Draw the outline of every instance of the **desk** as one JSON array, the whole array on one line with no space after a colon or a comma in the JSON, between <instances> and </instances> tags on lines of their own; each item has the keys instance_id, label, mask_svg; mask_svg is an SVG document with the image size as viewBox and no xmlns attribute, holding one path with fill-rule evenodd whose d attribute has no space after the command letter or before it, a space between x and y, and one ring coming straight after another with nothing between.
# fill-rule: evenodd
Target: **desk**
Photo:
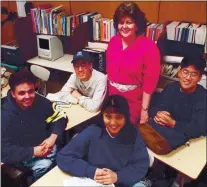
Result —
<instances>
[{"instance_id":1,"label":"desk","mask_svg":"<svg viewBox=\"0 0 207 187\"><path fill-rule=\"evenodd\" d=\"M66 130L70 129L75 126L95 116L100 112L93 113L88 111L79 105L73 105L69 108L65 108L63 109L66 113L69 119L69 121L67 125Z\"/></svg>"},{"instance_id":2,"label":"desk","mask_svg":"<svg viewBox=\"0 0 207 187\"><path fill-rule=\"evenodd\" d=\"M193 179L196 179L204 167L206 163L206 144L207 138L205 137L201 137L199 138L190 140L190 145L188 146L184 145L173 151L169 154L165 155L158 155L150 151L154 157L158 159L162 162L170 166Z\"/></svg>"},{"instance_id":3,"label":"desk","mask_svg":"<svg viewBox=\"0 0 207 187\"><path fill-rule=\"evenodd\" d=\"M44 186L50 187L55 186L63 186L63 181L64 179L68 179L70 176L70 175L64 172L57 167L59 166L57 166L55 167L47 173L34 183L31 186L31 187Z\"/></svg>"},{"instance_id":4,"label":"desk","mask_svg":"<svg viewBox=\"0 0 207 187\"><path fill-rule=\"evenodd\" d=\"M71 62L73 58L73 55L65 54L64 56L54 61L51 61L40 58L38 56L34 58L30 59L27 61L28 63L37 65L50 68L54 69L68 72L73 73L74 71L73 66Z\"/></svg>"}]
</instances>

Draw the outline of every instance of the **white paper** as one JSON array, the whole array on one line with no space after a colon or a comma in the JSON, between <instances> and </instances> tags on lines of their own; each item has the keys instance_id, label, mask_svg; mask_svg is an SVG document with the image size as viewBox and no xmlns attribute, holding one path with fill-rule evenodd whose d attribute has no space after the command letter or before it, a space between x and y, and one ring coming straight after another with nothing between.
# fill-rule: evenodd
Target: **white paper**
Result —
<instances>
[{"instance_id":1,"label":"white paper","mask_svg":"<svg viewBox=\"0 0 207 187\"><path fill-rule=\"evenodd\" d=\"M69 103L76 104L78 103L78 100L74 97L72 95L65 93L67 92L60 92L62 91L52 94L54 93L48 93L46 97L48 99L51 101L55 101L53 102L57 101L66 103L71 104Z\"/></svg>"},{"instance_id":2,"label":"white paper","mask_svg":"<svg viewBox=\"0 0 207 187\"><path fill-rule=\"evenodd\" d=\"M105 185L98 183L95 181L89 178L83 177L70 177L69 179L65 179L63 182L65 187L68 186L80 186L78 187L87 186L100 186L111 187L115 187L114 184L106 185Z\"/></svg>"}]
</instances>

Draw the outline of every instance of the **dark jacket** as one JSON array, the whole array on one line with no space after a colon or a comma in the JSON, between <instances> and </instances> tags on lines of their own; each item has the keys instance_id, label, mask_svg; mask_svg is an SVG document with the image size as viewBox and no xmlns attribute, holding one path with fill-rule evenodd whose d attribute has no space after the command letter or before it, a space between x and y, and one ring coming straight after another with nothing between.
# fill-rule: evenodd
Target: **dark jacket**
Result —
<instances>
[{"instance_id":1,"label":"dark jacket","mask_svg":"<svg viewBox=\"0 0 207 187\"><path fill-rule=\"evenodd\" d=\"M53 123L46 123L45 120L54 113L52 106L52 103L48 100L36 94L35 100L32 106L25 111L21 109L21 108L17 106L15 101L11 95L10 91L9 91L6 99L2 107L2 162L11 163L20 163L29 159L33 157L33 147L38 146L41 142L47 138L53 133L59 135L63 132L66 126L67 122L67 117L60 119Z\"/></svg>"},{"instance_id":2,"label":"dark jacket","mask_svg":"<svg viewBox=\"0 0 207 187\"><path fill-rule=\"evenodd\" d=\"M118 179L116 186L132 186L139 181L145 176L148 169L149 163L149 157L146 148L140 135L136 128L131 125L125 125L121 130L119 134L114 138L110 137L108 133L104 127L100 127L93 125L91 125L74 138L72 139L70 143L63 148L57 155L57 163L60 169L71 174L75 176L82 177L88 177L92 179L94 178L94 175L97 168L107 168L117 173Z\"/></svg>"},{"instance_id":3,"label":"dark jacket","mask_svg":"<svg viewBox=\"0 0 207 187\"><path fill-rule=\"evenodd\" d=\"M149 124L166 139L167 139L170 144L172 148L176 148L179 146L184 144L189 139L207 135L207 129L206 106L207 92L200 84L194 93L187 94L180 91L180 82L176 82L166 86L166 87L161 94L157 103L151 110L151 116L154 117L158 111L168 111L176 121L176 124L174 128L163 127L159 125L153 120L149 121Z\"/></svg>"}]
</instances>

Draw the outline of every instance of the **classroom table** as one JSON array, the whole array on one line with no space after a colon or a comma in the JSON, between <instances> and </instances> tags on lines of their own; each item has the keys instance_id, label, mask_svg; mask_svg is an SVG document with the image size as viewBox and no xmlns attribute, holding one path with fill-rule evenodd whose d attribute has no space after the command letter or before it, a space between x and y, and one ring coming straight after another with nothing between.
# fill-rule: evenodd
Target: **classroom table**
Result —
<instances>
[{"instance_id":1,"label":"classroom table","mask_svg":"<svg viewBox=\"0 0 207 187\"><path fill-rule=\"evenodd\" d=\"M207 154L206 156L207 137L202 137L198 138L189 140L189 145L184 145L166 155L158 155L153 152L150 149L150 152L154 157L178 171L181 176L183 174L195 180L199 175L203 168L205 167L207 158L206 159Z\"/></svg>"},{"instance_id":2,"label":"classroom table","mask_svg":"<svg viewBox=\"0 0 207 187\"><path fill-rule=\"evenodd\" d=\"M68 72L73 73L74 71L73 66L71 62L73 58L73 55L65 54L64 55L64 56L54 61L51 61L43 59L39 57L38 56L31 59L27 60L28 63L32 65L32 64L41 66L50 68L54 69Z\"/></svg>"},{"instance_id":3,"label":"classroom table","mask_svg":"<svg viewBox=\"0 0 207 187\"><path fill-rule=\"evenodd\" d=\"M158 155L150 151L156 158L170 166L194 179L196 179L205 165L206 163L206 137L201 137L201 138L190 140L190 145L188 146L182 146L169 154L165 155ZM71 176L67 174L62 171L57 166L51 170L46 174L30 186L33 186L31 187L40 186L63 186L63 180Z\"/></svg>"},{"instance_id":4,"label":"classroom table","mask_svg":"<svg viewBox=\"0 0 207 187\"><path fill-rule=\"evenodd\" d=\"M56 166L52 169L38 180L31 185L31 187L46 186L51 186L49 187L56 186L63 186L63 180L66 179L70 178L70 175L64 172L57 167L59 166Z\"/></svg>"},{"instance_id":5,"label":"classroom table","mask_svg":"<svg viewBox=\"0 0 207 187\"><path fill-rule=\"evenodd\" d=\"M68 174L59 169L57 165L56 167L55 167L43 176L38 180L31 185L31 187L39 187L37 186L41 187L45 186L50 187L60 187L64 185L64 182L62 182L66 179L68 179L72 176ZM114 187L113 183L112 185L108 185L106 186ZM102 186L101 183L100 186Z\"/></svg>"},{"instance_id":6,"label":"classroom table","mask_svg":"<svg viewBox=\"0 0 207 187\"><path fill-rule=\"evenodd\" d=\"M66 130L68 130L85 121L99 114L99 112L95 112L93 113L88 111L84 108L79 105L72 105L71 107L67 108L63 108L63 109L66 113L67 115L69 120L67 125Z\"/></svg>"}]
</instances>

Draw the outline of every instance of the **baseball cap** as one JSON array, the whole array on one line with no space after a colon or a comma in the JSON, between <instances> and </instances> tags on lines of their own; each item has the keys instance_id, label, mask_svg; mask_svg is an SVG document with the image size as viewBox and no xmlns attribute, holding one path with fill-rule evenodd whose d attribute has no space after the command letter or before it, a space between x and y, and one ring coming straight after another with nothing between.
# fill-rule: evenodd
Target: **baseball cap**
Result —
<instances>
[{"instance_id":1,"label":"baseball cap","mask_svg":"<svg viewBox=\"0 0 207 187\"><path fill-rule=\"evenodd\" d=\"M72 63L74 63L78 61L79 60L84 60L88 62L91 62L91 59L88 52L84 51L79 51L75 52L75 53L73 57Z\"/></svg>"}]
</instances>

